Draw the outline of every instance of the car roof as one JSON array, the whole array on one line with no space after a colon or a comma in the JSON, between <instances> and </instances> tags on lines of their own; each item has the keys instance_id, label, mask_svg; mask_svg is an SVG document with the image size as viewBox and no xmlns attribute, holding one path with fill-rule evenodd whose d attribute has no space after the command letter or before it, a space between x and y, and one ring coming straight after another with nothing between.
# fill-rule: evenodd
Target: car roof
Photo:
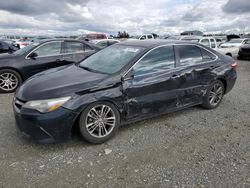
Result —
<instances>
[{"instance_id":1,"label":"car roof","mask_svg":"<svg viewBox=\"0 0 250 188\"><path fill-rule=\"evenodd\" d=\"M196 44L198 43L188 41L176 40L168 40L160 39L156 39L154 40L130 40L124 41L118 44L119 45L121 45L136 46L141 47L150 48L162 45L168 45L169 43L169 45L173 44L171 45L178 44Z\"/></svg>"},{"instance_id":2,"label":"car roof","mask_svg":"<svg viewBox=\"0 0 250 188\"><path fill-rule=\"evenodd\" d=\"M98 43L98 42L107 41L114 41L121 42L119 40L113 39L94 39L96 40L91 40L91 42Z\"/></svg>"},{"instance_id":3,"label":"car roof","mask_svg":"<svg viewBox=\"0 0 250 188\"><path fill-rule=\"evenodd\" d=\"M44 39L40 40L40 43L48 42L59 41L73 41L82 42L86 42L84 41L75 39L65 38L55 38L51 39Z\"/></svg>"}]
</instances>

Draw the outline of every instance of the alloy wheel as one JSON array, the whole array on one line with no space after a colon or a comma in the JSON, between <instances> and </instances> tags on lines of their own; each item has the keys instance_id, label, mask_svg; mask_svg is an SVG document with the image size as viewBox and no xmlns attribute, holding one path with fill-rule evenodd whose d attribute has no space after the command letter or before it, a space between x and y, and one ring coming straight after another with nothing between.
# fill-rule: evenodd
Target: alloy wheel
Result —
<instances>
[{"instance_id":1,"label":"alloy wheel","mask_svg":"<svg viewBox=\"0 0 250 188\"><path fill-rule=\"evenodd\" d=\"M0 76L0 89L4 91L11 91L15 89L18 85L18 79L14 74L10 73L2 73Z\"/></svg>"},{"instance_id":2,"label":"alloy wheel","mask_svg":"<svg viewBox=\"0 0 250 188\"><path fill-rule=\"evenodd\" d=\"M219 102L220 103L221 100L223 96L223 89L221 85L217 83L217 84L214 85L210 91L209 96L209 101L212 106L216 106Z\"/></svg>"},{"instance_id":3,"label":"alloy wheel","mask_svg":"<svg viewBox=\"0 0 250 188\"><path fill-rule=\"evenodd\" d=\"M114 128L116 123L116 119L114 111L109 106L105 105L97 105L90 109L87 115L86 120L86 126L87 130L91 136L99 138L102 138L107 136L111 133Z\"/></svg>"}]
</instances>

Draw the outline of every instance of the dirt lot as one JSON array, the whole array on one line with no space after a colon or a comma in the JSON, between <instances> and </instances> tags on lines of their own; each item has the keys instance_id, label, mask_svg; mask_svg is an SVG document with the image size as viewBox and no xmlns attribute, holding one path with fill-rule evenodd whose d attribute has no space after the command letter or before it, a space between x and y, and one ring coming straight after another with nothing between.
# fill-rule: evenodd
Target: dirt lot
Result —
<instances>
[{"instance_id":1,"label":"dirt lot","mask_svg":"<svg viewBox=\"0 0 250 188\"><path fill-rule=\"evenodd\" d=\"M199 107L195 107L130 125L121 128L118 135L107 143L100 145L89 145L77 137L66 143L55 145L40 145L17 137L11 105L13 95L0 95L0 187L96 187L171 187L198 187L245 188L250 187L250 61L238 61L238 79L235 87L224 99L220 107L214 110L205 110Z\"/></svg>"}]
</instances>

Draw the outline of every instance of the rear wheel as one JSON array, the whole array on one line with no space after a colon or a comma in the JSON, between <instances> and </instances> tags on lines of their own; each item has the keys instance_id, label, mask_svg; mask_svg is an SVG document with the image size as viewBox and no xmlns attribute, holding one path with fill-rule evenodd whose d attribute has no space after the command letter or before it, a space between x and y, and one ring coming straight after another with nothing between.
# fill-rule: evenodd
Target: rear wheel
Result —
<instances>
[{"instance_id":1,"label":"rear wheel","mask_svg":"<svg viewBox=\"0 0 250 188\"><path fill-rule=\"evenodd\" d=\"M204 108L211 109L218 107L222 100L224 93L225 90L224 85L220 80L216 80L210 85L205 96L203 100L203 104L202 105Z\"/></svg>"},{"instance_id":2,"label":"rear wheel","mask_svg":"<svg viewBox=\"0 0 250 188\"><path fill-rule=\"evenodd\" d=\"M118 111L114 105L110 103L106 102L99 102L93 104L89 106L82 112L79 123L80 131L81 134L83 138L87 141L91 143L98 144L102 143L108 140L115 135L119 127L120 121L120 115Z\"/></svg>"},{"instance_id":3,"label":"rear wheel","mask_svg":"<svg viewBox=\"0 0 250 188\"><path fill-rule=\"evenodd\" d=\"M14 92L17 88L22 82L21 76L15 71L13 70L7 69L3 69L5 70L0 70L0 93L9 93Z\"/></svg>"}]
</instances>

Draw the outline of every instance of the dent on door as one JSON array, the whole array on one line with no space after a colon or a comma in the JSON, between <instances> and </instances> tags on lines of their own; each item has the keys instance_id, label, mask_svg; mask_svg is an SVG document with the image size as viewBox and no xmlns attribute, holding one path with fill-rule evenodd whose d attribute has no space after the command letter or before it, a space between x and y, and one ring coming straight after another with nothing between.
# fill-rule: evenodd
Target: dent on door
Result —
<instances>
[{"instance_id":1,"label":"dent on door","mask_svg":"<svg viewBox=\"0 0 250 188\"><path fill-rule=\"evenodd\" d=\"M127 80L123 82L123 92L124 90L125 103L127 107L128 114L128 118L134 118L144 116L148 116L156 114L161 114L170 111L178 106L177 95L178 80L173 78L171 73L161 72L163 73L158 73L150 75L141 76L135 77L132 79Z\"/></svg>"}]
</instances>

